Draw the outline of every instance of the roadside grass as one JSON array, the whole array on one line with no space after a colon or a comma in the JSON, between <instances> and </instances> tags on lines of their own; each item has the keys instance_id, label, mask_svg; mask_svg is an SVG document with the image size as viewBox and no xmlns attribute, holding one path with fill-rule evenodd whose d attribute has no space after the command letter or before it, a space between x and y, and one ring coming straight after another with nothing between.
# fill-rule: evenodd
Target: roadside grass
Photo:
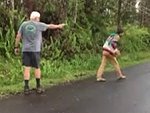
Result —
<instances>
[{"instance_id":1,"label":"roadside grass","mask_svg":"<svg viewBox=\"0 0 150 113\"><path fill-rule=\"evenodd\" d=\"M92 76L95 77L96 72L100 64L101 56L101 54L91 54L89 55L81 55L80 57L76 56L75 58L70 61L65 60L63 61L54 61L42 59L41 63L42 77L42 85L46 88L52 87L52 86L70 82L72 81L81 80ZM0 57L0 95L3 96L9 95L12 94L16 94L22 92L23 88L23 75L22 73L23 69L21 65L20 57L18 58L13 58L9 60L7 60L3 57ZM148 52L138 52L140 53L133 54L129 54L125 53L119 58L119 62L121 66L121 68L125 68L125 67L138 64L144 62L150 61L150 53ZM30 87L33 88L35 87L35 80L33 74L33 69L31 73ZM106 68L106 71L112 71L113 69L112 65L109 64Z\"/></svg>"}]
</instances>

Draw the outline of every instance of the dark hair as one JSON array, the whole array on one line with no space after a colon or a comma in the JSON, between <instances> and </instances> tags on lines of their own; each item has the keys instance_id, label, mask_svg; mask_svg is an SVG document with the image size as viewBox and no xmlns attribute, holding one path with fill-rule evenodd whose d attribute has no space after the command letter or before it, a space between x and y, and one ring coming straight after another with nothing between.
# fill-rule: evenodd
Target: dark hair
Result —
<instances>
[{"instance_id":1,"label":"dark hair","mask_svg":"<svg viewBox=\"0 0 150 113\"><path fill-rule=\"evenodd\" d=\"M123 33L124 32L122 28L118 28L116 33L119 34Z\"/></svg>"}]
</instances>

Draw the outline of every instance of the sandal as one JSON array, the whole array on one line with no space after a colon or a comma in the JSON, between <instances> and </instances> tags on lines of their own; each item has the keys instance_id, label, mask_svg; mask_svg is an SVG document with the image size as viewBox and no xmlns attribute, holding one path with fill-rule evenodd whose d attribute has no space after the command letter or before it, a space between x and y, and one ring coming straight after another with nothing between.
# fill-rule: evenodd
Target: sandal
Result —
<instances>
[{"instance_id":1,"label":"sandal","mask_svg":"<svg viewBox=\"0 0 150 113\"><path fill-rule=\"evenodd\" d=\"M97 78L96 81L99 82L106 82L106 79L104 78Z\"/></svg>"},{"instance_id":2,"label":"sandal","mask_svg":"<svg viewBox=\"0 0 150 113\"><path fill-rule=\"evenodd\" d=\"M126 79L126 76L123 75L117 78L119 80Z\"/></svg>"}]
</instances>

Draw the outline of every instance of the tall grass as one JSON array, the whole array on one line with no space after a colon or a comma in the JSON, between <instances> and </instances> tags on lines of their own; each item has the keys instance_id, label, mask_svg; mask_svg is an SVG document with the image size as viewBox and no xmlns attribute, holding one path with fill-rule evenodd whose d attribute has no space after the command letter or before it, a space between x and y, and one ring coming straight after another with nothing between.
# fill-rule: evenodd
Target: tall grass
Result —
<instances>
[{"instance_id":1,"label":"tall grass","mask_svg":"<svg viewBox=\"0 0 150 113\"><path fill-rule=\"evenodd\" d=\"M73 59L69 61L67 60L60 60L54 61L50 60L42 59L41 65L42 75L42 85L45 87L49 87L56 84L78 80L86 78L92 76L94 77L99 66L101 57L101 54L83 54L79 56L77 56ZM13 60L7 60L3 58L1 58L0 61L0 95L5 95L10 93L14 93L21 92L23 88L23 76L22 72L23 72L20 59L13 58ZM121 58L118 59L122 68L127 66L130 65L136 64L142 62L140 61L149 60L150 62L150 53L142 52L140 52L136 54L136 58L132 57L132 55L131 53L125 54L125 52ZM35 83L34 74L32 70L31 74L30 85L31 89L35 87ZM107 71L109 71L113 69L111 65L108 65L106 68Z\"/></svg>"},{"instance_id":2,"label":"tall grass","mask_svg":"<svg viewBox=\"0 0 150 113\"><path fill-rule=\"evenodd\" d=\"M134 53L142 51L148 51L150 48L150 33L148 32L148 28L142 28L138 26L127 25L125 29L125 35L122 40L122 47L123 51L131 53Z\"/></svg>"},{"instance_id":3,"label":"tall grass","mask_svg":"<svg viewBox=\"0 0 150 113\"><path fill-rule=\"evenodd\" d=\"M13 11L8 11L8 15L7 13L8 16L4 17L7 18L8 21L7 22L5 28L6 31L4 31L1 27L0 30L0 49L3 51L1 51L2 53L1 54L6 57L8 58L12 58L11 57L13 51L15 39L16 33L16 29L18 29L19 25L22 23L25 18L22 14L22 11L19 12L15 10L11 10Z\"/></svg>"}]
</instances>

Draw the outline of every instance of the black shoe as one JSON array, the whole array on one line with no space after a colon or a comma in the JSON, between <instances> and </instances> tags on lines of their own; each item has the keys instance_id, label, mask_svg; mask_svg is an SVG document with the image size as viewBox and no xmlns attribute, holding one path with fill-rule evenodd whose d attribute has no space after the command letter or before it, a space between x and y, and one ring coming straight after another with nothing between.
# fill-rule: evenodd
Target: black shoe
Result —
<instances>
[{"instance_id":1,"label":"black shoe","mask_svg":"<svg viewBox=\"0 0 150 113\"><path fill-rule=\"evenodd\" d=\"M26 87L24 89L24 93L25 95L29 95L30 93L30 89Z\"/></svg>"},{"instance_id":2,"label":"black shoe","mask_svg":"<svg viewBox=\"0 0 150 113\"><path fill-rule=\"evenodd\" d=\"M36 93L39 94L41 94L45 92L45 90L43 88L39 87L36 89Z\"/></svg>"}]
</instances>

